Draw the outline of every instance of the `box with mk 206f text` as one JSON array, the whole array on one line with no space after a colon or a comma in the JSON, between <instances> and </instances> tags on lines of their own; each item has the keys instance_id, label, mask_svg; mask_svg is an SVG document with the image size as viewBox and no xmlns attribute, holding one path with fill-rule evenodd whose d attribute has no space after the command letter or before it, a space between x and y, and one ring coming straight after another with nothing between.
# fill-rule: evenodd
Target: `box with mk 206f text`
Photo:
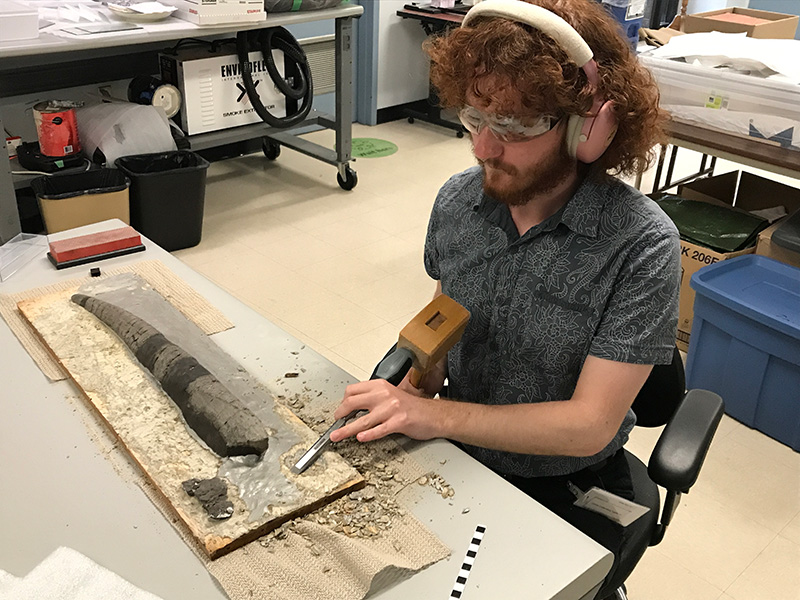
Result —
<instances>
[{"instance_id":1,"label":"box with mk 206f text","mask_svg":"<svg viewBox=\"0 0 800 600\"><path fill-rule=\"evenodd\" d=\"M717 176L697 180L679 187L678 195L684 198L713 204L726 207L733 211L750 211L767 209L783 206L789 215L800 208L800 189L791 187L745 172L734 171ZM722 252L681 239L681 274L679 318L676 344L682 350L687 352L694 314L693 309L695 292L690 286L690 281L693 274L705 266L724 260L755 252L755 245L732 252Z\"/></svg>"}]
</instances>

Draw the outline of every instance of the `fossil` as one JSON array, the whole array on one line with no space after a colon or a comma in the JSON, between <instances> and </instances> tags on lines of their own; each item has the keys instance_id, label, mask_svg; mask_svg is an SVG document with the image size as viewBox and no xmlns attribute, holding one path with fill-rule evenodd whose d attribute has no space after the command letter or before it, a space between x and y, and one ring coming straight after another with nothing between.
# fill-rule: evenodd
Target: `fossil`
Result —
<instances>
[{"instance_id":1,"label":"fossil","mask_svg":"<svg viewBox=\"0 0 800 600\"><path fill-rule=\"evenodd\" d=\"M169 340L149 323L122 308L97 298L81 294L71 296L72 301L88 310L117 334L130 349L139 362L149 370L181 411L188 426L219 456L260 455L267 449L269 439L266 427L251 410L246 407L215 377L192 356Z\"/></svg>"},{"instance_id":2,"label":"fossil","mask_svg":"<svg viewBox=\"0 0 800 600\"><path fill-rule=\"evenodd\" d=\"M203 508L212 519L221 520L230 518L234 511L233 504L227 499L227 486L220 478L216 477L215 478L202 480L194 478L182 482L182 486L184 490L188 495L196 498L201 504Z\"/></svg>"}]
</instances>

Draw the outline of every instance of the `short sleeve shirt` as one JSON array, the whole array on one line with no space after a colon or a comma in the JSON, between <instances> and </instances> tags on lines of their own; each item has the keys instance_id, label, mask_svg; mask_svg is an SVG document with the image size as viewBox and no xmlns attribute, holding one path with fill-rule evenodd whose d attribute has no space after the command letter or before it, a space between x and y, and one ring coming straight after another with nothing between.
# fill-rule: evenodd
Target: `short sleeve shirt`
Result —
<instances>
[{"instance_id":1,"label":"short sleeve shirt","mask_svg":"<svg viewBox=\"0 0 800 600\"><path fill-rule=\"evenodd\" d=\"M443 292L465 306L472 314L461 341L448 353L449 395L456 400L494 405L564 401L571 398L586 356L637 364L665 364L671 361L676 333L680 271L679 233L661 209L637 190L611 177L600 181L586 178L562 210L520 236L507 207L484 194L482 169L474 167L451 178L439 191L430 219L425 249L425 264L428 274L441 282ZM500 473L528 477L570 474L605 459L624 445L636 419L630 410L612 441L597 455L585 457L525 455L467 446L471 455Z\"/></svg>"}]
</instances>

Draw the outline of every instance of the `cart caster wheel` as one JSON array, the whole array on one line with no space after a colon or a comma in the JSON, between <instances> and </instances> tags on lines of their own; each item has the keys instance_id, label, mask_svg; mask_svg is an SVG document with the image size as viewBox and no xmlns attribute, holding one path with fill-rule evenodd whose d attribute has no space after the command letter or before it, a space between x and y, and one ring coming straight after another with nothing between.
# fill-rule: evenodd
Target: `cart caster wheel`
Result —
<instances>
[{"instance_id":1,"label":"cart caster wheel","mask_svg":"<svg viewBox=\"0 0 800 600\"><path fill-rule=\"evenodd\" d=\"M271 140L266 140L262 140L262 150L266 158L272 161L276 160L280 156L281 148L280 144Z\"/></svg>"},{"instance_id":2,"label":"cart caster wheel","mask_svg":"<svg viewBox=\"0 0 800 600\"><path fill-rule=\"evenodd\" d=\"M409 124L413 124L415 121L414 117L408 117L407 120Z\"/></svg>"},{"instance_id":3,"label":"cart caster wheel","mask_svg":"<svg viewBox=\"0 0 800 600\"><path fill-rule=\"evenodd\" d=\"M461 139L462 138L464 137L464 132L462 131L457 131L456 134L457 138Z\"/></svg>"},{"instance_id":4,"label":"cart caster wheel","mask_svg":"<svg viewBox=\"0 0 800 600\"><path fill-rule=\"evenodd\" d=\"M337 181L339 185L343 190L348 191L352 190L356 186L358 181L357 174L353 169L348 166L345 171L346 173L346 177L344 180L341 175L337 173Z\"/></svg>"}]
</instances>

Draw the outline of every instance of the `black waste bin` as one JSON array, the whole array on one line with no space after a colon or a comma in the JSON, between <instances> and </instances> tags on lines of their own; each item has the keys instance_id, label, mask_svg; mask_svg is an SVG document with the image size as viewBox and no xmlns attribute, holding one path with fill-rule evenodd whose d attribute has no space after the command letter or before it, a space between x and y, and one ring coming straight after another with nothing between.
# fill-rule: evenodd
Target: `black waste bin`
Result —
<instances>
[{"instance_id":1,"label":"black waste bin","mask_svg":"<svg viewBox=\"0 0 800 600\"><path fill-rule=\"evenodd\" d=\"M135 155L118 158L114 165L131 180L130 197L130 210L131 226L169 252L197 245L201 241L204 206L206 174L209 162L191 151L182 150L162 153Z\"/></svg>"}]
</instances>

